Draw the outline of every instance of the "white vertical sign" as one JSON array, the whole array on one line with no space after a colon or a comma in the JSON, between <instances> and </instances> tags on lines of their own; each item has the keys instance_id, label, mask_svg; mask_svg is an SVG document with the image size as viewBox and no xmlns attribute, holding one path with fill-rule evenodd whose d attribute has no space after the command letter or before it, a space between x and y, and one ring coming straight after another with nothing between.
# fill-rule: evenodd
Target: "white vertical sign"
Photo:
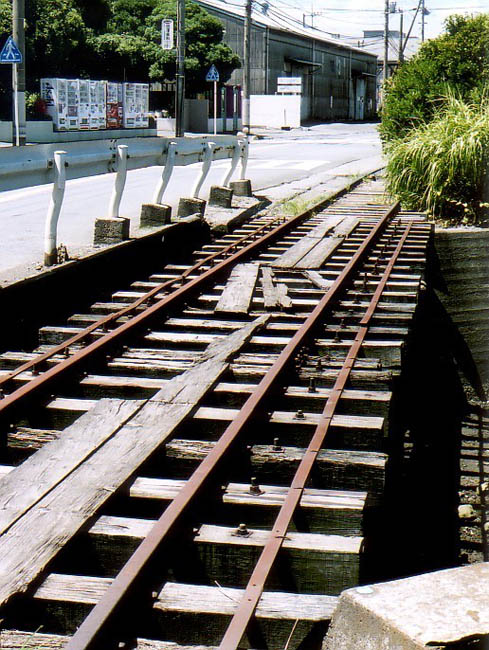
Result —
<instances>
[{"instance_id":1,"label":"white vertical sign","mask_svg":"<svg viewBox=\"0 0 489 650\"><path fill-rule=\"evenodd\" d=\"M166 50L170 50L174 48L174 21L170 19L163 19L161 23L161 45L162 49Z\"/></svg>"}]
</instances>

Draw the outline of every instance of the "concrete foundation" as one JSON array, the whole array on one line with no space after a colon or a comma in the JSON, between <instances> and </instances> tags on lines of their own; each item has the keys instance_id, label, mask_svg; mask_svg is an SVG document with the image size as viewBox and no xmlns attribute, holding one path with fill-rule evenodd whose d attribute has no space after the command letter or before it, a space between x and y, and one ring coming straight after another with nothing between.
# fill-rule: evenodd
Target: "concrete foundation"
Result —
<instances>
[{"instance_id":1,"label":"concrete foundation","mask_svg":"<svg viewBox=\"0 0 489 650\"><path fill-rule=\"evenodd\" d=\"M471 352L474 362L486 388L489 388L489 298L488 294L489 278L489 229L450 228L436 231L435 244L439 267L434 269L433 283L437 291L438 298ZM457 364L467 376L467 364L459 359Z\"/></svg>"},{"instance_id":2,"label":"concrete foundation","mask_svg":"<svg viewBox=\"0 0 489 650\"><path fill-rule=\"evenodd\" d=\"M418 650L424 648L447 648L455 644L458 650L474 648L474 642L489 642L489 613L487 591L489 576L489 562L416 576L402 580L351 589L342 593L329 630L323 644L323 650Z\"/></svg>"},{"instance_id":3,"label":"concrete foundation","mask_svg":"<svg viewBox=\"0 0 489 650\"><path fill-rule=\"evenodd\" d=\"M233 193L233 189L226 187L216 186L212 186L210 191L208 206L215 206L225 208L231 208L232 204Z\"/></svg>"},{"instance_id":4,"label":"concrete foundation","mask_svg":"<svg viewBox=\"0 0 489 650\"><path fill-rule=\"evenodd\" d=\"M241 179L243 180L232 181L230 184L230 188L232 189L235 196L252 197L252 192L251 181L248 179Z\"/></svg>"},{"instance_id":5,"label":"concrete foundation","mask_svg":"<svg viewBox=\"0 0 489 650\"><path fill-rule=\"evenodd\" d=\"M204 212L205 214L206 201L202 199L191 197L193 198L181 198L179 202L178 209L177 213L178 217L185 217L197 214L201 215L203 218Z\"/></svg>"},{"instance_id":6,"label":"concrete foundation","mask_svg":"<svg viewBox=\"0 0 489 650\"><path fill-rule=\"evenodd\" d=\"M156 227L170 223L171 219L171 206L160 204L144 204L141 206L140 227Z\"/></svg>"},{"instance_id":7,"label":"concrete foundation","mask_svg":"<svg viewBox=\"0 0 489 650\"><path fill-rule=\"evenodd\" d=\"M115 217L113 218L99 218L95 220L94 235L94 244L111 244L120 242L129 239L130 219Z\"/></svg>"}]
</instances>

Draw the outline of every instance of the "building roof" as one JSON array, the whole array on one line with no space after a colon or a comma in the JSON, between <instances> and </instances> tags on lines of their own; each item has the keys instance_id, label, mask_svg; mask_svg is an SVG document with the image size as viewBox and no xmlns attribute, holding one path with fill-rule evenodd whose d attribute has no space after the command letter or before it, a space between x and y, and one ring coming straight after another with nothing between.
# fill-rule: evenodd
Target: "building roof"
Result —
<instances>
[{"instance_id":1,"label":"building roof","mask_svg":"<svg viewBox=\"0 0 489 650\"><path fill-rule=\"evenodd\" d=\"M263 9L257 10L254 6L252 10L252 19L253 23L278 31L286 32L329 44L339 48L357 52L367 55L377 57L377 54L363 48L359 48L355 46L355 39L351 44L344 39L328 38L323 31L309 26L303 26L299 20L291 16L276 12L264 2L260 5ZM223 0L193 0L202 6L212 8L243 19L245 18L245 7L234 2L227 2Z\"/></svg>"},{"instance_id":2,"label":"building roof","mask_svg":"<svg viewBox=\"0 0 489 650\"><path fill-rule=\"evenodd\" d=\"M364 32L365 37L343 37L342 40L363 50L375 54L382 62L384 55L384 40L383 31L380 29L377 35L371 35L371 32ZM389 62L397 62L399 59L399 31L393 31L389 30L389 37L388 58ZM416 53L420 46L420 39L417 37L410 37L404 49L404 58L409 59Z\"/></svg>"}]
</instances>

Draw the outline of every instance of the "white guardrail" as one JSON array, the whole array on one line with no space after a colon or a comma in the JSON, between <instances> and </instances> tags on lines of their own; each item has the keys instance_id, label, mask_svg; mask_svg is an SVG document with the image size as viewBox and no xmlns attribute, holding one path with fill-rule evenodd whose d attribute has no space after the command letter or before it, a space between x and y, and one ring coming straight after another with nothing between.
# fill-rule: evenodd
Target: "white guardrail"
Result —
<instances>
[{"instance_id":1,"label":"white guardrail","mask_svg":"<svg viewBox=\"0 0 489 650\"><path fill-rule=\"evenodd\" d=\"M5 148L0 149L0 191L16 189L52 183L53 188L45 226L45 259L51 259L56 251L57 243L57 225L62 206L66 181L74 179L116 172L114 184L108 206L107 217L118 217L128 171L153 166L163 166L163 171L153 195L153 203L161 204L175 166L184 166L200 162L204 163L198 173L191 192L192 197L197 198L213 161L230 158L230 165L221 181L222 186L228 185L241 161L240 178L245 178L248 155L248 142L243 133L237 136L218 136L187 138L167 138L157 137L86 141L55 144Z\"/></svg>"}]
</instances>

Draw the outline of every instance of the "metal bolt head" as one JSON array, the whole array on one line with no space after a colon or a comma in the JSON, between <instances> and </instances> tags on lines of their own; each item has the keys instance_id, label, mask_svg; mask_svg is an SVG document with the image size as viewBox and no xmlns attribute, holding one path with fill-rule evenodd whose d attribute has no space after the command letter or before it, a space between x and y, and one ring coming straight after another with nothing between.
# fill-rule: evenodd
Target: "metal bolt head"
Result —
<instances>
[{"instance_id":1,"label":"metal bolt head","mask_svg":"<svg viewBox=\"0 0 489 650\"><path fill-rule=\"evenodd\" d=\"M314 377L311 377L309 380L308 392L311 393L315 393L316 391L316 381Z\"/></svg>"},{"instance_id":2,"label":"metal bolt head","mask_svg":"<svg viewBox=\"0 0 489 650\"><path fill-rule=\"evenodd\" d=\"M298 419L305 419L305 416L302 410L300 409L298 409L295 415L295 418Z\"/></svg>"},{"instance_id":3,"label":"metal bolt head","mask_svg":"<svg viewBox=\"0 0 489 650\"><path fill-rule=\"evenodd\" d=\"M240 523L238 527L234 532L235 535L243 537L248 537L252 534L251 533L247 528L246 524L244 523Z\"/></svg>"},{"instance_id":4,"label":"metal bolt head","mask_svg":"<svg viewBox=\"0 0 489 650\"><path fill-rule=\"evenodd\" d=\"M282 448L279 442L279 438L277 437L276 436L273 440L273 450L276 451L281 451L282 449Z\"/></svg>"},{"instance_id":5,"label":"metal bolt head","mask_svg":"<svg viewBox=\"0 0 489 650\"><path fill-rule=\"evenodd\" d=\"M252 477L250 481L250 485L249 492L254 495L259 495L263 494L263 492L258 484L257 479L256 477Z\"/></svg>"}]
</instances>

